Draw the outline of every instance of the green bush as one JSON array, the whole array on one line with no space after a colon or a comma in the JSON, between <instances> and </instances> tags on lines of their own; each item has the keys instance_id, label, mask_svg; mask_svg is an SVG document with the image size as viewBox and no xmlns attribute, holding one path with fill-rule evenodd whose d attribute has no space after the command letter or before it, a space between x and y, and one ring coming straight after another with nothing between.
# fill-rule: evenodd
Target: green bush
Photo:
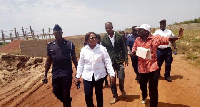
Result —
<instances>
[{"instance_id":1,"label":"green bush","mask_svg":"<svg viewBox=\"0 0 200 107\"><path fill-rule=\"evenodd\" d=\"M194 23L200 23L200 17L198 18L197 18L190 20L177 23L179 22L175 22L173 25L185 24Z\"/></svg>"}]
</instances>

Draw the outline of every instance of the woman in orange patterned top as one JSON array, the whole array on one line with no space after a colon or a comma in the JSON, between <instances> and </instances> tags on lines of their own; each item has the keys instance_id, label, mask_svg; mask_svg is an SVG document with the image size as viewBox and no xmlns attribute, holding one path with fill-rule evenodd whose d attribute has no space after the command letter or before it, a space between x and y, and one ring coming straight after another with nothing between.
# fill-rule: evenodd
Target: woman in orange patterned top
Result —
<instances>
[{"instance_id":1,"label":"woman in orange patterned top","mask_svg":"<svg viewBox=\"0 0 200 107\"><path fill-rule=\"evenodd\" d=\"M151 35L150 30L150 26L147 24L143 24L140 26L135 28L138 32L138 38L136 39L132 49L132 51L135 55L138 47L142 47L148 49L150 49L151 55L151 59L144 59L140 57L138 57L138 66L139 78L140 88L142 92L142 99L141 103L144 104L146 103L147 91L147 84L149 81L149 85L150 103L150 107L157 107L158 101L158 78L157 74L156 74L159 67L158 68L157 61L157 47L160 45L166 45L170 42L168 41L175 41L181 38L183 34L183 29L180 29L179 32L179 36L177 37L175 36L171 37L167 37L155 36Z\"/></svg>"}]
</instances>

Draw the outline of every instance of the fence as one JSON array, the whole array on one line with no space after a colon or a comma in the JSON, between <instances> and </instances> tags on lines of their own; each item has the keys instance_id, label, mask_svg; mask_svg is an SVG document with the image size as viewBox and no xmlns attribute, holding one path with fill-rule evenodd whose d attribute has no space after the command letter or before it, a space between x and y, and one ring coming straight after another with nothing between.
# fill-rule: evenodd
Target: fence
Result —
<instances>
[{"instance_id":1,"label":"fence","mask_svg":"<svg viewBox=\"0 0 200 107\"><path fill-rule=\"evenodd\" d=\"M55 37L51 36L54 34L51 33L51 29L49 28L47 33L46 34L43 28L42 30L42 34L35 34L35 32L32 28L30 25L29 30L30 28L29 32L25 32L27 31L25 29L29 29L27 28L24 29L23 26L21 30L23 31L22 32L21 35L16 29L15 27L14 30L10 30L9 29L10 33L6 35L6 34L4 33L9 31L5 31L1 30L1 33L2 35L0 39L0 43L2 41L4 43L7 41L12 41L16 39L28 40L32 40L45 39L50 39ZM12 31L14 31L14 35L13 36Z\"/></svg>"}]
</instances>

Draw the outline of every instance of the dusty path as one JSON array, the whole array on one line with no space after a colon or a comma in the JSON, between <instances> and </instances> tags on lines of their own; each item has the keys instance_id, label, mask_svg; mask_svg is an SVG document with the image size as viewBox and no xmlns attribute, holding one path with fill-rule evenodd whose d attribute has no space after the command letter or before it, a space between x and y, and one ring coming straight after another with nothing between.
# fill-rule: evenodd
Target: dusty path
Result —
<instances>
[{"instance_id":1,"label":"dusty path","mask_svg":"<svg viewBox=\"0 0 200 107\"><path fill-rule=\"evenodd\" d=\"M195 67L182 59L181 60L181 55L176 55L178 56L174 56L174 60L172 66L171 79L172 77L173 82L169 83L165 80L164 79L163 74L164 76L164 68L162 68L161 75L162 77L160 78L158 87L159 91L159 101L158 106L161 107L198 107L200 106L199 101L200 103L200 91L199 93L200 87L200 67ZM127 98L125 99L121 97L121 93L118 87L119 100L116 104L110 105L109 103L112 98L110 87L108 86L103 88L104 98L104 107L149 107L149 102L145 105L140 103L141 99L141 92L139 86L139 84L134 80L135 76L135 75L130 62L128 67L125 68L126 75L125 80L125 89L127 94ZM20 103L16 106L21 107L62 107L62 103L58 101L54 95L53 96L52 90L51 81L49 78L50 82L46 85L42 85ZM71 91L71 95L73 100L72 103L72 107L86 107L84 97L83 84L81 84L81 87L78 91L73 83ZM94 96L94 103L96 106L95 94ZM40 82L42 81L37 81ZM149 101L149 96L148 99Z\"/></svg>"}]
</instances>

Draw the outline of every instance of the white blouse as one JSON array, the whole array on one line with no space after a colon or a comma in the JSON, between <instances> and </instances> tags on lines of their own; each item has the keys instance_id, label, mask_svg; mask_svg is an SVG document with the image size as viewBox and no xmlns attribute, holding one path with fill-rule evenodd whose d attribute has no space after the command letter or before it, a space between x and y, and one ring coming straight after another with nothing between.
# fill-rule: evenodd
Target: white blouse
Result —
<instances>
[{"instance_id":1,"label":"white blouse","mask_svg":"<svg viewBox=\"0 0 200 107\"><path fill-rule=\"evenodd\" d=\"M111 76L114 76L115 78L115 74L109 54L107 53L107 49L103 46L98 44L93 48L95 49L92 49L87 45L81 49L80 56L80 60L79 58L78 64L76 78L80 78L82 76L83 79L88 81L92 81L92 77L94 73L94 77L95 81L100 80L98 79L104 78L107 74L107 73ZM106 71L107 68L107 72Z\"/></svg>"}]
</instances>

